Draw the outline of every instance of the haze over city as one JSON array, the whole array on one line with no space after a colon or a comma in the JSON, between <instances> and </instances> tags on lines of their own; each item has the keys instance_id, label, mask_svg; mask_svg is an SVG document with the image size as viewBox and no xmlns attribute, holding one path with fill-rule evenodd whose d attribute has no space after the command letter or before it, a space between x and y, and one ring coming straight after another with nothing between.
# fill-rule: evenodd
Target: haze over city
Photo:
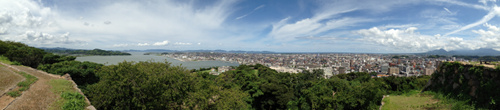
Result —
<instances>
[{"instance_id":1,"label":"haze over city","mask_svg":"<svg viewBox=\"0 0 500 110\"><path fill-rule=\"evenodd\" d=\"M423 52L441 49L449 51L454 50L467 50L483 48L492 48L500 51L500 9L496 0L403 0L399 1L391 0L219 0L112 0L0 0L0 40L6 40L22 42L34 47L59 47L85 49L99 48L113 50L140 49L156 49L189 50L200 49L213 50L217 49L228 50L292 52L357 52L380 53L406 53Z\"/></svg>"}]
</instances>

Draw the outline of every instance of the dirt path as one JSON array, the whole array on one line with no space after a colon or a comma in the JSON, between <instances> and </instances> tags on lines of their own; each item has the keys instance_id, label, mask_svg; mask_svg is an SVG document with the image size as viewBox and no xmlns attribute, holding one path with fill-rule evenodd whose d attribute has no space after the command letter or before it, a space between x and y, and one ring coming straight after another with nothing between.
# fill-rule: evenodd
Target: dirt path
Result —
<instances>
[{"instance_id":1,"label":"dirt path","mask_svg":"<svg viewBox=\"0 0 500 110\"><path fill-rule=\"evenodd\" d=\"M48 108L50 104L54 102L59 96L54 94L50 90L51 86L48 84L48 80L60 78L59 77L51 75L45 74L37 70L28 67L18 66L12 66L15 68L32 75L38 78L38 81L37 81L33 84L31 86L27 91L23 92L23 94L11 103L5 110L43 110Z\"/></svg>"}]
</instances>

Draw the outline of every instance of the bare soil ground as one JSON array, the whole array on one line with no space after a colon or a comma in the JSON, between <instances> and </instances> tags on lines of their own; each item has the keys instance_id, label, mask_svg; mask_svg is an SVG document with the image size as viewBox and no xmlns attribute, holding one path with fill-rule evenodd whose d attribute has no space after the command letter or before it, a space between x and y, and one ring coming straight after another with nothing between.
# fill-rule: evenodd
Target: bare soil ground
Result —
<instances>
[{"instance_id":1,"label":"bare soil ground","mask_svg":"<svg viewBox=\"0 0 500 110\"><path fill-rule=\"evenodd\" d=\"M496 67L496 65L488 64L477 64L477 62L473 63L467 62L459 62L463 64L476 65L476 66L481 65L485 67L491 68L495 69Z\"/></svg>"},{"instance_id":2,"label":"bare soil ground","mask_svg":"<svg viewBox=\"0 0 500 110\"><path fill-rule=\"evenodd\" d=\"M5 66L1 66L0 64L0 96L5 93L10 89L15 87L16 86L18 82L20 82L25 79L25 78L17 73L14 72L7 67Z\"/></svg>"},{"instance_id":3,"label":"bare soil ground","mask_svg":"<svg viewBox=\"0 0 500 110\"><path fill-rule=\"evenodd\" d=\"M38 81L31 85L31 86L28 90L23 92L23 94L15 100L9 105L4 109L7 110L41 110L48 109L51 103L55 102L57 98L61 97L57 95L56 95L50 90L51 86L47 82L52 79L56 79L59 77L46 74L43 73L39 71L28 67L20 66L13 66L18 69L34 76L38 78Z\"/></svg>"}]
</instances>

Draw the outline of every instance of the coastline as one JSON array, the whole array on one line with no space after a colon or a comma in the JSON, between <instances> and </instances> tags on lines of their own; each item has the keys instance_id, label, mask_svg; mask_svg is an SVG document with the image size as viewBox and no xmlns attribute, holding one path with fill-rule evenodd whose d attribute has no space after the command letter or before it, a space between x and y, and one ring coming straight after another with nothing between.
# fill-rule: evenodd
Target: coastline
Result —
<instances>
[{"instance_id":1,"label":"coastline","mask_svg":"<svg viewBox=\"0 0 500 110\"><path fill-rule=\"evenodd\" d=\"M170 58L183 62L190 62L205 61L218 61L230 63L236 63L241 65L241 63L236 61L231 61L233 62L229 61L215 60L200 60L194 61L187 59L180 58L168 56L167 57L166 55L162 57L166 57Z\"/></svg>"}]
</instances>

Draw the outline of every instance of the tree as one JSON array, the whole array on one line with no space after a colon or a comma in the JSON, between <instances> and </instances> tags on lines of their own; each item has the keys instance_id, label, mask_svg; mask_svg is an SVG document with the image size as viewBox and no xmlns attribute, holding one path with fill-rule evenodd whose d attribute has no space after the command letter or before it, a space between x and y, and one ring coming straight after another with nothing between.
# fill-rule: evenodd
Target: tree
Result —
<instances>
[{"instance_id":1,"label":"tree","mask_svg":"<svg viewBox=\"0 0 500 110\"><path fill-rule=\"evenodd\" d=\"M101 79L98 83L89 86L88 92L86 93L94 105L99 109L201 109L245 109L247 106L245 99L248 95L238 89L227 89L216 85L213 81L204 79L195 74L191 74L187 69L179 66L172 66L167 62L163 63L148 61L146 62L123 62L116 65L104 66L97 74Z\"/></svg>"},{"instance_id":2,"label":"tree","mask_svg":"<svg viewBox=\"0 0 500 110\"><path fill-rule=\"evenodd\" d=\"M43 50L32 47L24 46L21 47L11 46L12 48L4 55L10 59L10 60L19 62L20 63L23 65L28 66L35 68L42 62L43 56L47 53L43 51ZM18 43L13 43L16 44Z\"/></svg>"},{"instance_id":3,"label":"tree","mask_svg":"<svg viewBox=\"0 0 500 110\"><path fill-rule=\"evenodd\" d=\"M100 79L96 76L96 72L104 65L100 64L91 62L69 61L62 61L64 62L60 62L52 64L48 64L40 65L37 69L45 71L49 73L54 74L60 75L69 74L71 77L73 81L81 87L85 87L89 84L93 84L98 82L99 80ZM62 58L56 58L59 59L58 61Z\"/></svg>"}]
</instances>

